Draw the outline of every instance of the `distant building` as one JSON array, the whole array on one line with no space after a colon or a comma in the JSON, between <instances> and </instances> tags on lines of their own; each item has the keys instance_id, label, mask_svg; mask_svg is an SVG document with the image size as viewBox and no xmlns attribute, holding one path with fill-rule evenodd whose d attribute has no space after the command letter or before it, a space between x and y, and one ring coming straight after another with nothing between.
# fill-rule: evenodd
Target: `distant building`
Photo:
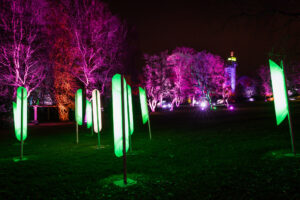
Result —
<instances>
[{"instance_id":1,"label":"distant building","mask_svg":"<svg viewBox=\"0 0 300 200\"><path fill-rule=\"evenodd\" d=\"M234 58L234 53L232 50L230 56L227 60L225 70L225 75L226 79L225 86L231 88L231 92L234 93L235 93L236 83L236 74L237 60L235 56Z\"/></svg>"}]
</instances>

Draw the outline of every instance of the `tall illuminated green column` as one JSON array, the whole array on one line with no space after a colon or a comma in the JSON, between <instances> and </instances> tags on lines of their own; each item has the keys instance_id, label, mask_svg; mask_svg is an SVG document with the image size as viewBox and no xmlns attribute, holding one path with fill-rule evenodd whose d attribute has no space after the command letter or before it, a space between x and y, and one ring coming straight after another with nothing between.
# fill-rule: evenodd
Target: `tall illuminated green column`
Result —
<instances>
[{"instance_id":1,"label":"tall illuminated green column","mask_svg":"<svg viewBox=\"0 0 300 200\"><path fill-rule=\"evenodd\" d=\"M150 141L152 137L151 134L151 130L149 114L148 109L147 99L146 92L143 88L139 87L139 93L140 99L141 111L143 124L146 124L144 123L148 122L149 133Z\"/></svg>"},{"instance_id":2,"label":"tall illuminated green column","mask_svg":"<svg viewBox=\"0 0 300 200\"><path fill-rule=\"evenodd\" d=\"M88 100L86 100L86 114L87 128L92 128L92 123L93 125L92 121L93 117L92 116L92 103Z\"/></svg>"},{"instance_id":3,"label":"tall illuminated green column","mask_svg":"<svg viewBox=\"0 0 300 200\"><path fill-rule=\"evenodd\" d=\"M20 160L24 159L23 158L23 144L25 140L27 137L27 90L23 87L18 87L17 91L16 102L17 103L13 102L13 109L14 119L15 133L16 137L21 143L21 147Z\"/></svg>"},{"instance_id":4,"label":"tall illuminated green column","mask_svg":"<svg viewBox=\"0 0 300 200\"><path fill-rule=\"evenodd\" d=\"M119 157L123 156L123 146L122 142L123 142L122 132L123 128L123 124L125 125L124 127L126 138L126 150L127 152L129 147L128 138L129 134L128 133L128 115L126 115L127 107L125 103L127 103L126 97L125 93L124 86L122 91L121 87L121 83L123 86L127 84L123 78L123 85L121 82L121 75L119 74L115 74L112 79L112 90L113 110L113 119L114 139L114 148L115 154L118 158ZM125 106L121 104L123 100L125 105ZM122 122L124 117L124 123ZM123 99L122 101L122 97L123 95Z\"/></svg>"},{"instance_id":5,"label":"tall illuminated green column","mask_svg":"<svg viewBox=\"0 0 300 200\"><path fill-rule=\"evenodd\" d=\"M102 129L102 124L101 107L101 103L100 92L96 89L94 89L92 93L92 104L94 128L95 133L99 134L98 135L98 148L100 148L100 132Z\"/></svg>"},{"instance_id":6,"label":"tall illuminated green column","mask_svg":"<svg viewBox=\"0 0 300 200\"><path fill-rule=\"evenodd\" d=\"M288 116L289 126L291 141L292 150L295 155L296 153L294 143L294 137L292 127L290 114L289 110L288 97L287 93L285 76L284 72L283 63L281 60L281 66L278 66L275 62L270 59L269 59L271 78L272 86L274 101L275 110L276 118L277 125L280 125L284 119Z\"/></svg>"},{"instance_id":7,"label":"tall illuminated green column","mask_svg":"<svg viewBox=\"0 0 300 200\"><path fill-rule=\"evenodd\" d=\"M132 93L131 86L129 85L127 85L128 98L128 102L129 116L129 124L130 134L132 135L134 131L134 126L133 111L132 95Z\"/></svg>"},{"instance_id":8,"label":"tall illuminated green column","mask_svg":"<svg viewBox=\"0 0 300 200\"><path fill-rule=\"evenodd\" d=\"M116 156L119 157L123 156L124 176L124 184L127 184L127 175L126 154L127 150L128 152L129 146L129 126L128 107L128 103L127 88L125 79L119 74L115 74L112 78L112 89L113 111L113 118L114 140L114 151Z\"/></svg>"},{"instance_id":9,"label":"tall illuminated green column","mask_svg":"<svg viewBox=\"0 0 300 200\"><path fill-rule=\"evenodd\" d=\"M83 104L82 89L78 89L75 95L75 112L76 128L76 141L77 145L79 141L78 130L78 125L82 125L83 119Z\"/></svg>"}]
</instances>

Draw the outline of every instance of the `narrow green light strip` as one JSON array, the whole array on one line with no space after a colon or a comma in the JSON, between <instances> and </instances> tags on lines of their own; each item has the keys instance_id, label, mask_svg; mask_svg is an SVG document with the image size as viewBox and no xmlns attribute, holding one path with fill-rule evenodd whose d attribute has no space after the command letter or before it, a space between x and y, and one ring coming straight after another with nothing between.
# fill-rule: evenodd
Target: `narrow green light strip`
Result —
<instances>
[{"instance_id":1,"label":"narrow green light strip","mask_svg":"<svg viewBox=\"0 0 300 200\"><path fill-rule=\"evenodd\" d=\"M90 128L92 125L92 105L90 101L86 100L86 116L87 124L87 128Z\"/></svg>"},{"instance_id":2,"label":"narrow green light strip","mask_svg":"<svg viewBox=\"0 0 300 200\"><path fill-rule=\"evenodd\" d=\"M123 107L124 105L125 119L125 128L126 144L126 153L129 148L129 132L130 128L129 123L129 116L128 103L128 99L127 84L125 78L123 78L123 89L124 93L123 96L124 100L124 104Z\"/></svg>"},{"instance_id":3,"label":"narrow green light strip","mask_svg":"<svg viewBox=\"0 0 300 200\"><path fill-rule=\"evenodd\" d=\"M132 135L134 131L134 126L133 115L133 111L132 96L132 92L131 87L129 84L127 87L128 92L129 110L129 114L130 130L130 134Z\"/></svg>"},{"instance_id":4,"label":"narrow green light strip","mask_svg":"<svg viewBox=\"0 0 300 200\"><path fill-rule=\"evenodd\" d=\"M101 109L101 105L100 92L96 89L94 89L92 93L92 102L93 116L94 132L97 133L101 131L102 129L102 122Z\"/></svg>"},{"instance_id":5,"label":"narrow green light strip","mask_svg":"<svg viewBox=\"0 0 300 200\"><path fill-rule=\"evenodd\" d=\"M147 99L145 90L143 88L139 87L140 103L141 107L142 119L144 125L148 120L149 115L148 110Z\"/></svg>"},{"instance_id":6,"label":"narrow green light strip","mask_svg":"<svg viewBox=\"0 0 300 200\"><path fill-rule=\"evenodd\" d=\"M82 93L82 89L78 89L75 95L75 118L78 125L82 125L83 118L82 114L84 113L82 111L83 107L82 102L83 104Z\"/></svg>"},{"instance_id":7,"label":"narrow green light strip","mask_svg":"<svg viewBox=\"0 0 300 200\"><path fill-rule=\"evenodd\" d=\"M23 134L22 132L23 138L23 142L27 137L27 90L23 87L18 87L17 91L17 95L16 100L17 103L13 102L13 110L14 118L15 134L18 140L21 141L21 124L22 122L23 124ZM21 110L21 104L23 104L23 110ZM21 116L22 115L23 115L22 118L23 119L21 123ZM23 100L22 97L22 92L23 94Z\"/></svg>"},{"instance_id":8,"label":"narrow green light strip","mask_svg":"<svg viewBox=\"0 0 300 200\"><path fill-rule=\"evenodd\" d=\"M122 132L122 108L123 110L122 104L121 97L122 99L121 88L121 75L119 74L115 74L112 78L112 90L113 110L113 119L114 139L114 151L116 156L119 157L123 156ZM128 127L126 130L126 126L125 124L126 136L126 150L127 152L129 147L129 143L128 136L129 136L128 131ZM124 100L126 96L124 94ZM124 88L125 86L126 84L124 84ZM125 107L127 107L126 105L125 103ZM125 80L123 81L126 83ZM125 94L125 89L124 92ZM128 124L128 119L127 122Z\"/></svg>"},{"instance_id":9,"label":"narrow green light strip","mask_svg":"<svg viewBox=\"0 0 300 200\"><path fill-rule=\"evenodd\" d=\"M277 125L278 125L284 120L288 113L288 102L287 93L286 89L284 72L282 67L278 66L274 61L270 60L269 60L271 76L272 88L273 92L274 102L276 117Z\"/></svg>"}]
</instances>

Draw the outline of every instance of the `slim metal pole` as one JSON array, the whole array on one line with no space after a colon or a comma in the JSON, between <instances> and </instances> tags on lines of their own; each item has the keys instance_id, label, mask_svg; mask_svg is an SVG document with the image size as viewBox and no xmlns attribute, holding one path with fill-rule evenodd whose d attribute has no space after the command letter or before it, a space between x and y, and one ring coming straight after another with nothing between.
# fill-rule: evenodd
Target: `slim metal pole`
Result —
<instances>
[{"instance_id":1,"label":"slim metal pole","mask_svg":"<svg viewBox=\"0 0 300 200\"><path fill-rule=\"evenodd\" d=\"M151 129L150 120L150 116L148 113L148 123L149 135L150 141L152 138Z\"/></svg>"},{"instance_id":2,"label":"slim metal pole","mask_svg":"<svg viewBox=\"0 0 300 200\"><path fill-rule=\"evenodd\" d=\"M124 184L127 184L127 168L126 151L126 142L125 125L125 117L126 111L125 113L124 96L124 90L123 75L121 75L121 94L122 110L122 135L123 151L123 169Z\"/></svg>"},{"instance_id":3,"label":"slim metal pole","mask_svg":"<svg viewBox=\"0 0 300 200\"><path fill-rule=\"evenodd\" d=\"M98 106L99 108L98 95L99 95L97 90L96 95L96 101L95 99L96 103L96 107L97 111L96 109L97 116L97 120L96 118L97 123L98 137L98 147L100 150L100 128L99 119Z\"/></svg>"},{"instance_id":4,"label":"slim metal pole","mask_svg":"<svg viewBox=\"0 0 300 200\"><path fill-rule=\"evenodd\" d=\"M290 112L289 114L290 110L289 108L288 110L288 117L289 125L289 129L291 140L292 150L295 156L296 156L296 154L294 142L294 136L292 126Z\"/></svg>"},{"instance_id":5,"label":"slim metal pole","mask_svg":"<svg viewBox=\"0 0 300 200\"><path fill-rule=\"evenodd\" d=\"M94 131L93 130L94 126L93 115L94 110L93 112L93 106L90 107L92 107L91 110L91 119L92 123L91 130L91 134L93 137ZM93 102L92 101L94 101L93 98L91 100L91 105L94 105L92 104Z\"/></svg>"},{"instance_id":6,"label":"slim metal pole","mask_svg":"<svg viewBox=\"0 0 300 200\"><path fill-rule=\"evenodd\" d=\"M288 115L289 127L289 131L291 139L291 145L292 151L296 157L296 154L294 142L294 136L292 126L290 112L289 104L288 93L287 88L285 88L286 92L287 99ZM285 75L285 73L283 65L283 60L281 65L282 65L283 74L284 74L285 87L287 87L287 86L286 82L287 83Z\"/></svg>"},{"instance_id":7,"label":"slim metal pole","mask_svg":"<svg viewBox=\"0 0 300 200\"><path fill-rule=\"evenodd\" d=\"M21 95L21 147L20 160L24 159L23 158L23 90L22 88Z\"/></svg>"},{"instance_id":8,"label":"slim metal pole","mask_svg":"<svg viewBox=\"0 0 300 200\"><path fill-rule=\"evenodd\" d=\"M79 142L78 129L78 123L76 121L76 144L80 143Z\"/></svg>"}]
</instances>

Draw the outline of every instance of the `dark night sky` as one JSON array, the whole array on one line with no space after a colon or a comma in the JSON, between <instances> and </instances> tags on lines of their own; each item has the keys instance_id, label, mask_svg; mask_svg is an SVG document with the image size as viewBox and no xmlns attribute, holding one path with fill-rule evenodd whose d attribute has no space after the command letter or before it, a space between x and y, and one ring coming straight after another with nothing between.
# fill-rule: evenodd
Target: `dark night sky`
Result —
<instances>
[{"instance_id":1,"label":"dark night sky","mask_svg":"<svg viewBox=\"0 0 300 200\"><path fill-rule=\"evenodd\" d=\"M299 34L299 16L297 22L292 22L285 26L287 21L291 17L267 11L272 3L274 9L281 9L284 11L295 12L295 0L287 5L287 1L265 1L262 6L260 1L250 1L243 4L236 4L237 0L223 0L191 1L187 0L183 1L174 1L167 0L163 1L129 0L125 1L107 0L110 8L114 14L120 17L136 28L139 39L139 47L143 53L155 54L167 49L171 51L178 46L184 46L191 47L198 51L205 50L219 55L225 59L229 56L231 49L235 52L239 65L237 70L239 75L254 75L257 68L261 65L267 63L268 53L274 44L280 43L281 39L288 35L289 41L295 45L295 39L293 35L296 30ZM241 14L244 10L247 12L247 16ZM252 16L248 17L248 11Z\"/></svg>"}]
</instances>

